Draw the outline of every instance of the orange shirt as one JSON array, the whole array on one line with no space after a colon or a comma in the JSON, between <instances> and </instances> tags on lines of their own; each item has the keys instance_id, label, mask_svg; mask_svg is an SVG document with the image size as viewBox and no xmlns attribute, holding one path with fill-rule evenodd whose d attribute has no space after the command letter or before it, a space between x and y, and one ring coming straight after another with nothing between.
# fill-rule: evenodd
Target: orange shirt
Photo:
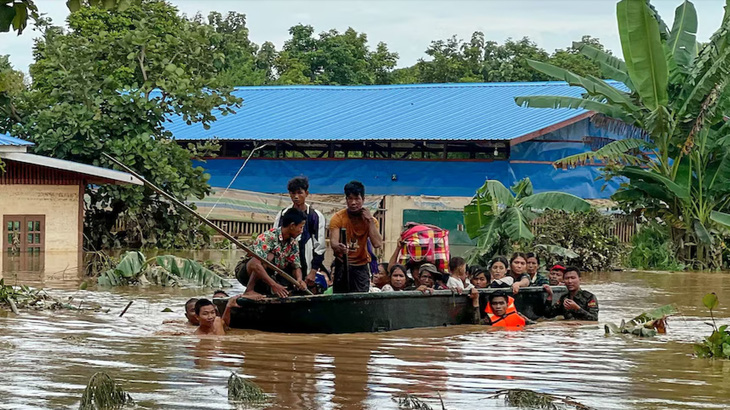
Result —
<instances>
[{"instance_id":1,"label":"orange shirt","mask_svg":"<svg viewBox=\"0 0 730 410\"><path fill-rule=\"evenodd\" d=\"M338 230L337 234L339 239L339 229L344 227L347 233L348 259L349 263L353 265L363 265L370 262L371 258L367 250L367 241L369 237L369 223L361 217L351 217L346 208L334 214L330 221L329 228ZM378 227L378 221L374 220L375 226Z\"/></svg>"}]
</instances>

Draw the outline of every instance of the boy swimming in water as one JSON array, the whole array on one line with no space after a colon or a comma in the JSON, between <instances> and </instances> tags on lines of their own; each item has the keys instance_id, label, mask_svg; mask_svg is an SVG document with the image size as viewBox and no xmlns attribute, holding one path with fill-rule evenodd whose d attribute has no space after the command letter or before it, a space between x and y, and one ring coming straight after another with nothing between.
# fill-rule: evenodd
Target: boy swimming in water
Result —
<instances>
[{"instance_id":1,"label":"boy swimming in water","mask_svg":"<svg viewBox=\"0 0 730 410\"><path fill-rule=\"evenodd\" d=\"M209 299L200 299L195 304L195 314L200 325L194 334L199 335L225 335L225 331L222 320L217 315L217 310L214 304Z\"/></svg>"}]
</instances>

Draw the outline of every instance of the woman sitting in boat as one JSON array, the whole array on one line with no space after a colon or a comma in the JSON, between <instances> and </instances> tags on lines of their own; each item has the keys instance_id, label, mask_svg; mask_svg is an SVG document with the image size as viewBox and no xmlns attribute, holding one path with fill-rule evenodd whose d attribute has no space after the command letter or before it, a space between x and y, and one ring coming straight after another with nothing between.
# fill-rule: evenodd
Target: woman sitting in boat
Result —
<instances>
[{"instance_id":1,"label":"woman sitting in boat","mask_svg":"<svg viewBox=\"0 0 730 410\"><path fill-rule=\"evenodd\" d=\"M388 263L378 263L378 269L373 275L371 283L370 292L378 292L382 290L384 286L388 285L390 281L390 277L388 271Z\"/></svg>"},{"instance_id":2,"label":"woman sitting in boat","mask_svg":"<svg viewBox=\"0 0 730 410\"><path fill-rule=\"evenodd\" d=\"M406 268L402 265L396 264L391 266L388 278L390 282L383 286L381 290L384 292L389 291L401 291L405 290L408 286L408 279L406 275Z\"/></svg>"},{"instance_id":3,"label":"woman sitting in boat","mask_svg":"<svg viewBox=\"0 0 730 410\"><path fill-rule=\"evenodd\" d=\"M530 278L530 286L542 286L549 283L548 277L543 274L538 272L539 268L539 260L538 256L534 253L531 252L526 254L526 271Z\"/></svg>"},{"instance_id":4,"label":"woman sitting in boat","mask_svg":"<svg viewBox=\"0 0 730 410\"><path fill-rule=\"evenodd\" d=\"M474 288L470 294L474 310L474 323L507 328L523 328L525 325L534 323L517 311L514 303L514 299L502 291L496 291L489 295L489 301L482 315L479 303L479 294Z\"/></svg>"},{"instance_id":5,"label":"woman sitting in boat","mask_svg":"<svg viewBox=\"0 0 730 410\"><path fill-rule=\"evenodd\" d=\"M508 265L507 259L503 256L496 256L490 263L489 267L491 278L488 288L513 288L514 280L508 273L507 267Z\"/></svg>"},{"instance_id":6,"label":"woman sitting in boat","mask_svg":"<svg viewBox=\"0 0 730 410\"><path fill-rule=\"evenodd\" d=\"M520 288L530 286L530 276L526 273L527 258L525 253L513 253L510 263L509 275L513 278L514 282L512 285L512 290L513 294L517 294Z\"/></svg>"}]
</instances>

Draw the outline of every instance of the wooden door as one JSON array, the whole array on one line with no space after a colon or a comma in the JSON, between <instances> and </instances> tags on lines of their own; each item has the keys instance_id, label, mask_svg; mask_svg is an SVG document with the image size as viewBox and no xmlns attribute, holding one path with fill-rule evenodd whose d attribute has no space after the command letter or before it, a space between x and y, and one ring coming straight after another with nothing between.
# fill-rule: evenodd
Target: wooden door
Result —
<instances>
[{"instance_id":1,"label":"wooden door","mask_svg":"<svg viewBox=\"0 0 730 410\"><path fill-rule=\"evenodd\" d=\"M39 271L43 269L43 259L42 254L44 250L45 240L45 215L4 215L3 220L2 250L4 261L3 265L5 271Z\"/></svg>"}]
</instances>

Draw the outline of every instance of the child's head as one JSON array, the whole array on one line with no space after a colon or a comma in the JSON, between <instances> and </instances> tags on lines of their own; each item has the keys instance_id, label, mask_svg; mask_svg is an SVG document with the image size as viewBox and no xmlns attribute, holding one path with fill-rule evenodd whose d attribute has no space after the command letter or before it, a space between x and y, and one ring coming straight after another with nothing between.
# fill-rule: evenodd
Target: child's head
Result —
<instances>
[{"instance_id":1,"label":"child's head","mask_svg":"<svg viewBox=\"0 0 730 410\"><path fill-rule=\"evenodd\" d=\"M469 282L475 286L473 287L481 289L488 287L489 281L487 276L487 272L483 270L479 270L475 272Z\"/></svg>"},{"instance_id":2,"label":"child's head","mask_svg":"<svg viewBox=\"0 0 730 410\"><path fill-rule=\"evenodd\" d=\"M466 262L464 258L460 257L452 257L449 261L449 271L451 276L457 278L466 279Z\"/></svg>"}]
</instances>

